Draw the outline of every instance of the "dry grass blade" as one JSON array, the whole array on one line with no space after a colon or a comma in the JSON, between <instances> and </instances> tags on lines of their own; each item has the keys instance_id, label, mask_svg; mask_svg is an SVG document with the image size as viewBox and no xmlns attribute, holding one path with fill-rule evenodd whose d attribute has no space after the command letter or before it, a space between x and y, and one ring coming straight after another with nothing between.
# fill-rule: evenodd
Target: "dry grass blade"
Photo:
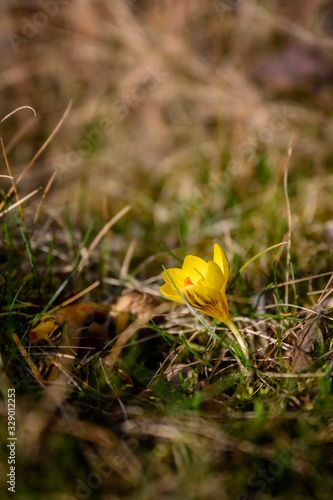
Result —
<instances>
[{"instance_id":1,"label":"dry grass blade","mask_svg":"<svg viewBox=\"0 0 333 500\"><path fill-rule=\"evenodd\" d=\"M37 208L33 222L33 225L31 233L31 238L33 234L38 220L38 219L43 203L51 187L56 175L56 172L54 172L48 182L45 188L40 201Z\"/></svg>"},{"instance_id":2,"label":"dry grass blade","mask_svg":"<svg viewBox=\"0 0 333 500\"><path fill-rule=\"evenodd\" d=\"M127 277L130 264L132 258L135 250L136 244L136 240L132 240L129 245L120 270L119 277L120 279L124 279Z\"/></svg>"},{"instance_id":3,"label":"dry grass blade","mask_svg":"<svg viewBox=\"0 0 333 500\"><path fill-rule=\"evenodd\" d=\"M262 372L262 375L273 378L284 378L289 379L287 378L294 379L303 378L307 379L316 378L320 378L327 377L327 372L317 372L295 373L286 373L266 372Z\"/></svg>"},{"instance_id":4,"label":"dry grass blade","mask_svg":"<svg viewBox=\"0 0 333 500\"><path fill-rule=\"evenodd\" d=\"M32 107L28 106L25 105L15 109L15 110L6 115L0 122L1 123L5 121L8 118L17 112L23 109L28 109L32 110L36 118L37 115L36 112Z\"/></svg>"},{"instance_id":5,"label":"dry grass blade","mask_svg":"<svg viewBox=\"0 0 333 500\"><path fill-rule=\"evenodd\" d=\"M331 286L333 279L333 275L332 275L329 280L323 291L320 296L316 304L315 308L317 309L323 301L325 301L332 292L332 290L333 290Z\"/></svg>"},{"instance_id":6,"label":"dry grass blade","mask_svg":"<svg viewBox=\"0 0 333 500\"><path fill-rule=\"evenodd\" d=\"M70 101L62 117L48 138L37 152L29 163L24 169L19 176L16 183L17 185L21 181L24 176L48 145L59 130L63 124L69 113L72 106L72 101ZM8 197L13 193L14 189L12 187L7 194L7 198ZM0 205L0 210L2 209L4 201Z\"/></svg>"},{"instance_id":7,"label":"dry grass blade","mask_svg":"<svg viewBox=\"0 0 333 500\"><path fill-rule=\"evenodd\" d=\"M1 142L1 145L6 165L7 171L8 169L9 178L11 178L12 188L13 192L14 190L16 200L19 207L21 218L23 222L24 220L24 216L20 201L14 178L11 171L8 161L2 137L0 138Z\"/></svg>"},{"instance_id":8,"label":"dry grass blade","mask_svg":"<svg viewBox=\"0 0 333 500\"><path fill-rule=\"evenodd\" d=\"M293 147L293 141L291 141L288 150L283 170L284 174L284 191L286 203L287 211L288 228L287 239L287 251L286 274L286 280L287 284L289 280L290 264L291 241L292 227L291 212L288 191L288 173ZM288 303L288 285L286 285L285 292L285 302Z\"/></svg>"},{"instance_id":9,"label":"dry grass blade","mask_svg":"<svg viewBox=\"0 0 333 500\"><path fill-rule=\"evenodd\" d=\"M40 385L43 386L43 380L38 370L28 354L26 350L23 346L17 334L13 334L13 339L19 350L22 356L23 356L32 372L34 376Z\"/></svg>"},{"instance_id":10,"label":"dry grass blade","mask_svg":"<svg viewBox=\"0 0 333 500\"><path fill-rule=\"evenodd\" d=\"M327 276L331 276L333 275L333 271L332 271L324 273L316 274L312 276L290 280L287 283L286 281L276 284L277 285L274 284L270 286L270 289L285 287L286 285L290 285L298 283L300 283L308 281Z\"/></svg>"},{"instance_id":11,"label":"dry grass blade","mask_svg":"<svg viewBox=\"0 0 333 500\"><path fill-rule=\"evenodd\" d=\"M32 197L39 192L41 188L38 188L21 199L17 202L12 205L8 208L0 212L0 217L4 216L5 215L18 206L22 205L23 203Z\"/></svg>"},{"instance_id":12,"label":"dry grass blade","mask_svg":"<svg viewBox=\"0 0 333 500\"><path fill-rule=\"evenodd\" d=\"M89 293L100 285L100 281L97 281L92 284L74 296L60 304L51 310L49 311L51 315L52 314L56 312L59 309L75 302L81 298L85 295Z\"/></svg>"},{"instance_id":13,"label":"dry grass blade","mask_svg":"<svg viewBox=\"0 0 333 500\"><path fill-rule=\"evenodd\" d=\"M132 208L128 205L121 210L106 224L104 226L98 234L94 239L87 250L87 251L79 264L78 268L78 272L82 272L83 268L88 261L92 253L99 243L115 223L123 217L123 216Z\"/></svg>"}]
</instances>

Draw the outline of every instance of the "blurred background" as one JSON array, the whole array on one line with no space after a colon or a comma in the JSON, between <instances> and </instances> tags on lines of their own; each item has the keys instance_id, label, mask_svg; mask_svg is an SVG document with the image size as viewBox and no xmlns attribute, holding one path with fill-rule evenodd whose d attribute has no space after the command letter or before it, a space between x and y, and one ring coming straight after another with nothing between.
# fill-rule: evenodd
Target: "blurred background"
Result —
<instances>
[{"instance_id":1,"label":"blurred background","mask_svg":"<svg viewBox=\"0 0 333 500\"><path fill-rule=\"evenodd\" d=\"M266 234L268 212L261 208L274 197L281 179L284 157L292 139L294 147L289 176L291 195L298 195L292 211L306 227L316 229L315 221L324 223L331 218L331 176L333 127L331 117L333 69L332 54L333 2L316 0L305 2L238 0L186 1L106 1L38 0L26 1L1 2L1 118L21 105L34 107L37 117L29 110L21 110L1 124L1 132L12 171L16 178L51 134L71 101L72 107L60 129L20 183L20 195L25 194L46 183L55 171L56 178L45 204L51 217L56 219L63 214L67 203L76 224L87 224L93 215L106 220L128 203L132 206L131 216L126 222L126 231L139 241L137 251L143 255L161 244L171 247L178 246L179 227L188 246L206 238L221 238L238 253L242 253L242 231L254 233L269 245L283 234ZM279 200L273 210L284 210Z\"/></svg>"}]
</instances>

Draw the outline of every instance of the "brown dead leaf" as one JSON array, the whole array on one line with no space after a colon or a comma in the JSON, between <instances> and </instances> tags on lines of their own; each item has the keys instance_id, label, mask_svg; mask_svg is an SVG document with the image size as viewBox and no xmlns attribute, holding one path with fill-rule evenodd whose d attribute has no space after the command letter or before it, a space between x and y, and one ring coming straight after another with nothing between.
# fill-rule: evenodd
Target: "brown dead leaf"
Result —
<instances>
[{"instance_id":1,"label":"brown dead leaf","mask_svg":"<svg viewBox=\"0 0 333 500\"><path fill-rule=\"evenodd\" d=\"M111 304L113 309L110 315L114 325L115 331L117 336L124 331L133 318L136 318L140 320L150 316L152 313L156 305L156 301L152 296L135 292L131 292L120 296L115 302Z\"/></svg>"},{"instance_id":2,"label":"brown dead leaf","mask_svg":"<svg viewBox=\"0 0 333 500\"><path fill-rule=\"evenodd\" d=\"M298 337L298 339L293 351L293 359L291 368L291 372L296 373L306 371L323 352L324 342L323 332L325 332L325 325L321 318L319 317L314 320L309 320L303 325Z\"/></svg>"},{"instance_id":3,"label":"brown dead leaf","mask_svg":"<svg viewBox=\"0 0 333 500\"><path fill-rule=\"evenodd\" d=\"M103 346L110 338L108 333L101 323L106 322L108 318L108 311L91 305L83 304L75 304L60 308L55 316L55 318L61 326L67 321L67 333L70 346L75 348L79 345L92 348L90 349L101 349Z\"/></svg>"},{"instance_id":4,"label":"brown dead leaf","mask_svg":"<svg viewBox=\"0 0 333 500\"><path fill-rule=\"evenodd\" d=\"M147 323L153 318L159 317L170 308L170 304L164 303L157 305L154 298L145 294L145 296L136 292L131 293L121 296L113 306L113 310L110 314L115 324L116 338L111 351L106 360L106 365L112 367L120 355L123 348L129 341L137 331L145 328Z\"/></svg>"}]
</instances>

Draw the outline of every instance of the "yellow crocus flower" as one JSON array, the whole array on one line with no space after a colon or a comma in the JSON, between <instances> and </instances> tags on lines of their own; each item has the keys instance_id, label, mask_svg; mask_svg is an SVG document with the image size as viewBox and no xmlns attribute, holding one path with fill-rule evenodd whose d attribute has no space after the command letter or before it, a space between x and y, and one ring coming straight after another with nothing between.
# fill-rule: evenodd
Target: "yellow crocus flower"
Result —
<instances>
[{"instance_id":1,"label":"yellow crocus flower","mask_svg":"<svg viewBox=\"0 0 333 500\"><path fill-rule=\"evenodd\" d=\"M185 303L183 297L193 307L226 324L233 333L247 361L249 361L249 354L247 345L236 326L231 319L229 313L227 300L225 291L230 271L229 263L225 253L218 244L214 244L214 253L213 260L208 262L199 257L190 255L185 257L182 268L172 268L164 271L163 276L165 283L160 289L161 293L167 298L180 303Z\"/></svg>"}]
</instances>

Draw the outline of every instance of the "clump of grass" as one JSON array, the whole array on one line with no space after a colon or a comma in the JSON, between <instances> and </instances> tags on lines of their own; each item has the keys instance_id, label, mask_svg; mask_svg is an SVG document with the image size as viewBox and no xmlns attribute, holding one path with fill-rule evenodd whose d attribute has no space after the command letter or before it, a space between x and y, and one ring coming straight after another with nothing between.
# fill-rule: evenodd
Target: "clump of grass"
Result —
<instances>
[{"instance_id":1,"label":"clump of grass","mask_svg":"<svg viewBox=\"0 0 333 500\"><path fill-rule=\"evenodd\" d=\"M100 255L98 250L113 221L95 234L92 227L80 236L73 229L68 211L67 223L60 233L53 229L41 207L40 214L48 228L47 234L36 218L33 225L22 209L18 215L14 208L2 216L5 239L3 279L1 352L3 365L2 394L11 386L16 387L19 438L25 447L18 450L18 462L26 475L17 482L21 492L55 491L60 482L62 490L77 495L90 490L102 494L107 491L133 498L150 497L153 485L160 496L181 491L195 498L196 492L203 497L223 487L231 497L267 489L273 495L282 494L289 484L297 494L315 487L320 478L315 472L307 478L301 471L318 458L317 444L304 420L316 410L317 418L311 425L317 427L318 437L323 430L322 419L327 420L332 402L329 362L331 354L327 329L322 332L323 347L315 360L310 359L302 374L290 372L297 351L297 331L303 331L308 317L314 318L319 314L302 305L297 295L298 285L326 279L326 285L317 304L328 296L330 283L327 275L279 281L291 261L297 266L297 255L286 260L283 253L272 268L265 288L245 300L246 274L271 252L267 249L233 272L230 290L237 301L237 321L251 348L255 376L240 384L239 369L223 339L223 328L212 324L208 329L183 307L172 308L149 322L149 317L137 324L138 309L133 317L134 326L124 342L109 329L110 341L98 351L87 346L83 354L73 345L71 355L74 369L64 371L62 354L56 353L61 373L57 380L48 382L39 374L27 332L38 315L84 299L91 303L98 302L98 286L104 280L104 294L109 281L113 288L107 292L110 304L114 290L135 289L156 297L158 278L143 280L136 269L131 274L131 262L118 266L122 278L104 276L96 265ZM45 471L54 471L47 479L38 482L33 472L46 445L48 450L43 459ZM102 465L105 476L95 489L85 480ZM203 479L210 475L218 477L210 486ZM309 329L306 351L315 338ZM292 424L287 434L283 424L284 420ZM288 288L293 299L291 303L286 302ZM118 308L104 302L106 311ZM10 198L4 197L6 209L10 208ZM60 453L66 456L65 462L59 460ZM211 336L210 327L220 335ZM278 244L273 250L280 252L282 247ZM165 477L173 481L168 487ZM327 445L323 436L322 450ZM298 316L303 309L306 317ZM323 474L329 475L325 465ZM295 448L295 439L301 444ZM96 279L91 287L90 278Z\"/></svg>"}]
</instances>

